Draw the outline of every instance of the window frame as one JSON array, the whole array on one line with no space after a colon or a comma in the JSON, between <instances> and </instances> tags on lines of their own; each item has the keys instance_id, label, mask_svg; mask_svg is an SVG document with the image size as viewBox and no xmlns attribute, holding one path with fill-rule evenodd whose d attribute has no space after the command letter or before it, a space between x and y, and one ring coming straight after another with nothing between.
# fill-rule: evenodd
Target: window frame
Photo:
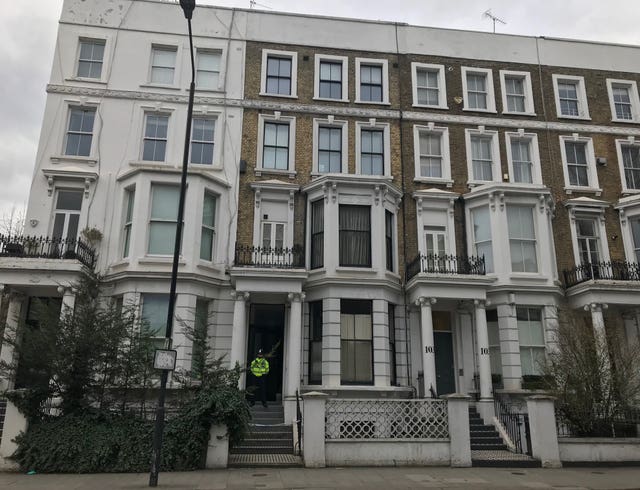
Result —
<instances>
[{"instance_id":1,"label":"window frame","mask_svg":"<svg viewBox=\"0 0 640 490\"><path fill-rule=\"evenodd\" d=\"M324 235L325 237L325 202L323 197L310 202L309 207L309 270L315 270L324 268L325 264ZM314 207L319 205L322 208L319 214L322 218L321 226L322 231L315 231ZM315 250L314 244L316 244L315 237L317 236L322 237L317 241L319 250ZM318 264L314 262L315 252L318 253L319 260Z\"/></svg>"},{"instance_id":2,"label":"window frame","mask_svg":"<svg viewBox=\"0 0 640 490\"><path fill-rule=\"evenodd\" d=\"M131 255L131 246L133 235L133 222L135 207L135 200L136 186L132 185L124 189L123 223L122 227L123 233L123 240L121 243L121 257L124 259L128 259Z\"/></svg>"},{"instance_id":3,"label":"window frame","mask_svg":"<svg viewBox=\"0 0 640 490\"><path fill-rule=\"evenodd\" d=\"M490 243L491 255L488 260L485 254L485 264L486 274L495 274L496 270L494 257L495 249L494 244L495 240L494 235L494 226L492 222L492 211L489 205L480 205L469 209L468 216L470 248L472 251L474 256L480 257L477 247L477 243ZM489 224L489 234L490 236L488 240L477 240L474 227L474 216L479 211L483 211L487 211Z\"/></svg>"},{"instance_id":4,"label":"window frame","mask_svg":"<svg viewBox=\"0 0 640 490\"><path fill-rule=\"evenodd\" d=\"M624 160L622 152L622 148L628 146L637 147L640 152L640 141L636 141L634 137L630 137L626 139L615 139L617 157L621 180L622 188L622 192L628 194L635 194L640 193L640 180L638 188L632 188L628 187L625 170L624 164Z\"/></svg>"},{"instance_id":5,"label":"window frame","mask_svg":"<svg viewBox=\"0 0 640 490\"><path fill-rule=\"evenodd\" d=\"M414 158L415 170L414 181L446 184L449 188L453 186L453 181L451 177L451 164L450 153L449 132L448 127L436 126L432 123L426 126L417 124L413 126L414 144ZM420 140L421 133L439 134L441 139L440 143L441 147L441 177L425 177L421 175L421 164L420 159L421 155Z\"/></svg>"},{"instance_id":6,"label":"window frame","mask_svg":"<svg viewBox=\"0 0 640 490\"><path fill-rule=\"evenodd\" d=\"M203 192L203 197L201 209L202 213L200 228L200 249L198 253L199 260L201 260L209 263L214 262L216 249L217 233L216 234L217 227L216 225L218 221L219 195L206 187ZM205 201L208 197L213 199L214 205L213 224L209 224L204 222L205 217L204 212ZM204 232L206 231L211 233L211 242L210 259L203 258L202 254L203 250L202 247Z\"/></svg>"},{"instance_id":7,"label":"window frame","mask_svg":"<svg viewBox=\"0 0 640 490\"><path fill-rule=\"evenodd\" d=\"M375 378L375 369L373 333L374 326L373 321L373 304L372 300L363 299L356 299L342 298L340 301L340 327L341 333L340 337L341 353L343 350L341 345L345 342L364 342L368 341L370 345L371 364L370 369L370 380L364 381L354 379L348 380L343 379L342 355L341 354L340 385L363 385L370 386L374 384ZM368 313L343 313L344 310L349 310L348 303L355 305L356 302L359 303L358 307L352 305L352 312L360 308L369 310L368 314L370 318L371 334L370 339L355 337L355 323L354 326L354 339L344 339L342 335L343 326L342 321L343 315L351 315L355 316L364 315ZM368 303L368 308L364 308L364 303Z\"/></svg>"},{"instance_id":8,"label":"window frame","mask_svg":"<svg viewBox=\"0 0 640 490\"><path fill-rule=\"evenodd\" d=\"M513 274L518 274L529 275L533 274L537 275L540 274L540 254L539 239L537 235L538 226L536 212L536 206L519 203L509 203L506 210L507 214L507 238L511 272ZM509 226L509 221L508 214L510 210L515 208L526 209L531 212L533 238L523 237L512 237L512 230ZM536 269L534 270L527 270L517 271L513 269L514 262L514 258L511 252L511 248L512 242L518 242L521 246L522 251L522 243L533 243ZM525 268L524 254L522 254L523 262L522 260L523 268Z\"/></svg>"},{"instance_id":9,"label":"window frame","mask_svg":"<svg viewBox=\"0 0 640 490\"><path fill-rule=\"evenodd\" d=\"M189 144L189 165L196 165L210 168L216 166L216 150L217 152L216 138L218 122L218 116L211 116L207 114L193 114L191 132ZM193 133L194 135L195 126L193 123L197 120L213 121L213 137L211 141L205 140L194 140ZM212 149L212 160L210 163L194 162L192 161L193 157L193 144L195 143L205 145L211 145Z\"/></svg>"},{"instance_id":10,"label":"window frame","mask_svg":"<svg viewBox=\"0 0 640 490\"><path fill-rule=\"evenodd\" d=\"M493 73L492 69L472 67L463 67L461 69L462 76L463 96L463 111L496 113L495 90L493 80ZM469 105L467 74L480 74L485 75L487 95L487 108L471 108Z\"/></svg>"},{"instance_id":11,"label":"window frame","mask_svg":"<svg viewBox=\"0 0 640 490\"><path fill-rule=\"evenodd\" d=\"M389 105L389 85L388 60L384 59L362 58L357 57L355 60L355 70L356 86L355 103L360 104ZM361 95L361 65L374 66L376 65L381 67L382 77L382 86L381 90L382 94L382 101L370 101L362 100Z\"/></svg>"},{"instance_id":12,"label":"window frame","mask_svg":"<svg viewBox=\"0 0 640 490\"><path fill-rule=\"evenodd\" d=\"M159 335L152 335L151 338L159 343L161 340L164 344L164 340L166 337L166 326L168 311L169 298L169 294L159 293L144 292L140 294L140 320L148 322L148 320L145 316L144 307L145 309L145 304L150 297L157 299L161 297L166 298L166 304L167 312L164 317L165 318L164 322L164 331L158 331L152 328L152 324L148 326L152 329L152 332Z\"/></svg>"},{"instance_id":13,"label":"window frame","mask_svg":"<svg viewBox=\"0 0 640 490\"><path fill-rule=\"evenodd\" d=\"M313 118L313 143L312 174L317 175L324 175L331 172L320 172L319 167L319 135L321 127L341 128L341 173L344 174L348 173L348 152L349 148L348 133L348 122L345 120L336 120L332 118L323 119L319 118Z\"/></svg>"},{"instance_id":14,"label":"window frame","mask_svg":"<svg viewBox=\"0 0 640 490\"><path fill-rule=\"evenodd\" d=\"M178 193L178 197L180 191L179 184L175 184L171 182L159 182L151 182L149 189L149 201L147 227L147 235L145 253L147 256L158 257L167 257L172 255L173 253L175 237L175 233L177 233L177 223L178 225L177 216L178 210L176 209L176 220L168 220L158 219L153 217L153 200L154 196L153 191L154 187L173 187ZM156 253L150 252L151 230L153 222L164 223L175 223L175 229L173 233L173 240L169 243L170 249L167 253ZM181 242L181 247L182 249L183 242ZM184 225L182 228L184 234Z\"/></svg>"},{"instance_id":15,"label":"window frame","mask_svg":"<svg viewBox=\"0 0 640 490\"><path fill-rule=\"evenodd\" d=\"M307 379L309 385L322 385L322 367L323 347L322 349L323 335L324 314L323 307L323 299L309 302L309 321L308 368ZM320 378L318 379L312 376L313 365L312 360L312 353L314 350L314 346L320 350ZM319 321L319 329L314 328L316 321ZM319 332L319 337L315 334Z\"/></svg>"},{"instance_id":16,"label":"window frame","mask_svg":"<svg viewBox=\"0 0 640 490\"><path fill-rule=\"evenodd\" d=\"M465 141L467 165L468 177L467 183L469 187L485 184L491 182L502 182L502 172L498 131L469 128L465 128ZM491 138L492 158L492 180L478 180L474 178L472 147L472 137L477 137Z\"/></svg>"},{"instance_id":17,"label":"window frame","mask_svg":"<svg viewBox=\"0 0 640 490\"><path fill-rule=\"evenodd\" d=\"M167 155L169 152L169 140L170 128L171 114L166 112L146 111L144 113L142 129L142 144L140 150L140 161L144 162L167 163ZM146 130L149 116L162 117L167 117L167 134L164 139L155 137L153 138L146 136ZM144 153L145 143L146 139L154 141L165 141L165 146L164 155L162 160L144 160ZM155 156L155 149L154 154Z\"/></svg>"},{"instance_id":18,"label":"window frame","mask_svg":"<svg viewBox=\"0 0 640 490\"><path fill-rule=\"evenodd\" d=\"M448 109L447 102L446 84L445 69L444 65L414 62L411 63L413 105L413 107L426 108ZM437 73L438 85L438 104L434 105L430 104L420 104L418 96L418 71L421 70L428 71Z\"/></svg>"},{"instance_id":19,"label":"window frame","mask_svg":"<svg viewBox=\"0 0 640 490\"><path fill-rule=\"evenodd\" d=\"M636 123L640 122L640 99L638 93L637 82L634 80L629 80L613 79L607 78L606 81L608 95L611 111L612 122L632 123ZM632 119L627 119L619 118L615 107L615 103L613 95L613 89L620 86L625 86L629 91Z\"/></svg>"},{"instance_id":20,"label":"window frame","mask_svg":"<svg viewBox=\"0 0 640 490\"><path fill-rule=\"evenodd\" d=\"M396 223L396 216L394 212L388 209L384 209L384 225L385 247L385 267L388 272L396 272L396 256L395 249L396 241L395 237Z\"/></svg>"},{"instance_id":21,"label":"window frame","mask_svg":"<svg viewBox=\"0 0 640 490\"><path fill-rule=\"evenodd\" d=\"M262 52L261 75L261 86L259 96L297 98L297 59L298 53L294 51L285 51L269 49L263 49ZM289 58L291 62L290 94L276 94L267 91L267 66L269 57L278 58Z\"/></svg>"},{"instance_id":22,"label":"window frame","mask_svg":"<svg viewBox=\"0 0 640 490\"><path fill-rule=\"evenodd\" d=\"M554 90L554 94L556 106L556 114L559 119L567 119L590 120L586 90L585 81L583 76L579 76L556 74L552 74L552 78ZM578 115L562 114L558 83L574 83L576 86L576 93L578 109Z\"/></svg>"},{"instance_id":23,"label":"window frame","mask_svg":"<svg viewBox=\"0 0 640 490\"><path fill-rule=\"evenodd\" d=\"M295 166L295 152L296 130L296 118L288 116L259 114L258 124L258 142L256 168L255 172L257 177L263 173L282 174L288 175L292 178L296 175ZM288 169L276 169L266 168L262 167L264 155L264 135L265 127L266 123L289 124Z\"/></svg>"},{"instance_id":24,"label":"window frame","mask_svg":"<svg viewBox=\"0 0 640 490\"><path fill-rule=\"evenodd\" d=\"M572 135L563 135L559 136L563 172L565 185L564 188L567 194L571 194L573 191L582 192L594 192L598 197L602 191L599 185L593 141L591 137L580 137L576 132ZM587 170L588 186L573 185L570 181L565 142L575 142L585 144L585 152L587 163Z\"/></svg>"},{"instance_id":25,"label":"window frame","mask_svg":"<svg viewBox=\"0 0 640 490\"><path fill-rule=\"evenodd\" d=\"M370 205L353 204L339 203L338 208L338 222L337 226L338 230L338 267L343 268L371 269L373 266L373 260L372 229L374 218L372 215L372 206ZM347 207L352 208L356 207L359 208L366 208L368 211L369 226L368 233L368 262L364 263L343 263L341 259L340 241L342 230L340 223L340 210ZM350 232L365 233L367 230L343 230L346 232Z\"/></svg>"},{"instance_id":26,"label":"window frame","mask_svg":"<svg viewBox=\"0 0 640 490\"><path fill-rule=\"evenodd\" d=\"M505 143L509 176L509 182L520 185L543 185L538 139L537 133L527 133L522 130L517 132L505 132ZM511 145L513 140L527 140L529 143L530 156L532 165L531 171L532 183L520 182L515 182L514 162Z\"/></svg>"},{"instance_id":27,"label":"window frame","mask_svg":"<svg viewBox=\"0 0 640 490\"><path fill-rule=\"evenodd\" d=\"M222 86L223 74L222 61L223 63L223 54L222 50L202 47L196 47L195 60L195 78L196 82L195 91L220 91ZM200 70L198 67L199 60L201 54L210 55L217 55L219 59L218 64L218 81L216 85L211 87L199 87L197 83L198 75L199 71L210 73L216 73L212 70Z\"/></svg>"},{"instance_id":28,"label":"window frame","mask_svg":"<svg viewBox=\"0 0 640 490\"><path fill-rule=\"evenodd\" d=\"M314 100L337 102L349 102L348 71L348 57L322 54L315 54L314 61ZM341 81L341 98L328 98L320 96L320 66L323 61L326 61L332 63L341 63L342 80Z\"/></svg>"},{"instance_id":29,"label":"window frame","mask_svg":"<svg viewBox=\"0 0 640 490\"><path fill-rule=\"evenodd\" d=\"M368 122L356 121L356 174L368 177L387 177L391 176L390 153L390 123L379 123L375 122ZM369 174L362 174L362 155L361 134L362 130L382 131L383 137L383 175Z\"/></svg>"},{"instance_id":30,"label":"window frame","mask_svg":"<svg viewBox=\"0 0 640 490\"><path fill-rule=\"evenodd\" d=\"M151 43L150 56L149 63L148 80L147 84L151 86L170 87L175 87L177 86L180 70L179 55L179 46L159 43ZM154 53L156 50L161 51L171 51L175 53L172 81L169 83L158 82L153 80L154 66ZM160 68L169 68L167 67L157 67Z\"/></svg>"},{"instance_id":31,"label":"window frame","mask_svg":"<svg viewBox=\"0 0 640 490\"><path fill-rule=\"evenodd\" d=\"M621 199L615 207L619 211L620 227L622 235L625 256L628 262L640 263L636 250L640 250L640 238L638 241L638 246L636 246L633 233L632 221L640 221L640 201L638 201L638 195Z\"/></svg>"},{"instance_id":32,"label":"window frame","mask_svg":"<svg viewBox=\"0 0 640 490\"><path fill-rule=\"evenodd\" d=\"M535 349L544 351L544 356L546 359L546 346L545 323L544 311L542 307L518 305L516 308L516 322L518 329L518 342L521 368L523 372L523 376L530 375L538 376L544 373L538 369L540 368L534 370L538 372L524 374L524 366L522 362L522 353L523 349L529 349L531 352ZM530 312L532 310L536 310L540 316L540 328L542 336L542 344L522 344L522 335L520 335L521 326L520 321L526 321L529 327L532 322ZM524 310L527 309L527 320L522 320L518 319L518 310Z\"/></svg>"},{"instance_id":33,"label":"window frame","mask_svg":"<svg viewBox=\"0 0 640 490\"><path fill-rule=\"evenodd\" d=\"M80 105L70 104L67 108L67 122L64 131L62 154L65 158L82 159L90 159L94 153L94 136L99 118L96 118L98 107L94 105ZM92 129L90 133L81 131L73 131L70 129L72 114L74 111L91 112L93 113ZM81 137L90 135L89 153L86 155L67 153L67 147L70 134L78 135Z\"/></svg>"},{"instance_id":34,"label":"window frame","mask_svg":"<svg viewBox=\"0 0 640 490\"><path fill-rule=\"evenodd\" d=\"M594 205L591 206L583 201L568 201L567 206L569 210L571 236L574 261L576 266L583 266L578 240L576 220L585 219L593 220L598 234L598 242L600 258L600 262L608 262L610 259L605 220L605 210L608 205L600 201L594 201Z\"/></svg>"},{"instance_id":35,"label":"window frame","mask_svg":"<svg viewBox=\"0 0 640 490\"><path fill-rule=\"evenodd\" d=\"M522 71L500 70L499 72L501 85L502 103L502 114L536 116L534 102L531 78L530 72ZM508 109L508 96L506 88L506 78L520 78L523 80L524 98L524 111L512 111Z\"/></svg>"},{"instance_id":36,"label":"window frame","mask_svg":"<svg viewBox=\"0 0 640 490\"><path fill-rule=\"evenodd\" d=\"M76 64L74 72L74 79L98 82L105 80L105 73L107 49L107 38L96 38L81 36L78 39L78 43L76 60ZM96 60L83 60L81 57L82 47L82 43L101 44L103 47L103 55L100 61L100 76L96 77L86 76L79 75L80 66L82 62L96 63Z\"/></svg>"}]
</instances>

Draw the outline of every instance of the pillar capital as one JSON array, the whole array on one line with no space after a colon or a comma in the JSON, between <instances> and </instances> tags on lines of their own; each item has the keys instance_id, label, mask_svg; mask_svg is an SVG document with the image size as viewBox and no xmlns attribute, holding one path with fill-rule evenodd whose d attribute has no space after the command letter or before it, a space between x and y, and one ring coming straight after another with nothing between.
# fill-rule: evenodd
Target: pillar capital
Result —
<instances>
[{"instance_id":1,"label":"pillar capital","mask_svg":"<svg viewBox=\"0 0 640 490\"><path fill-rule=\"evenodd\" d=\"M430 306L437 303L437 298L420 296L415 302L415 306Z\"/></svg>"},{"instance_id":2,"label":"pillar capital","mask_svg":"<svg viewBox=\"0 0 640 490\"><path fill-rule=\"evenodd\" d=\"M601 312L607 309L608 309L608 304L604 303L595 303L595 302L584 306L584 310L586 311L595 312Z\"/></svg>"},{"instance_id":3,"label":"pillar capital","mask_svg":"<svg viewBox=\"0 0 640 490\"><path fill-rule=\"evenodd\" d=\"M230 294L233 299L237 301L248 301L250 297L250 293L249 292L237 291L231 291Z\"/></svg>"},{"instance_id":4,"label":"pillar capital","mask_svg":"<svg viewBox=\"0 0 640 490\"><path fill-rule=\"evenodd\" d=\"M484 309L492 304L490 300L479 300L477 299L473 301L473 303L475 308Z\"/></svg>"},{"instance_id":5,"label":"pillar capital","mask_svg":"<svg viewBox=\"0 0 640 490\"><path fill-rule=\"evenodd\" d=\"M288 293L287 297L288 301L292 303L295 302L302 302L306 299L306 294L303 292L298 293L294 293L292 292L293 293Z\"/></svg>"}]
</instances>

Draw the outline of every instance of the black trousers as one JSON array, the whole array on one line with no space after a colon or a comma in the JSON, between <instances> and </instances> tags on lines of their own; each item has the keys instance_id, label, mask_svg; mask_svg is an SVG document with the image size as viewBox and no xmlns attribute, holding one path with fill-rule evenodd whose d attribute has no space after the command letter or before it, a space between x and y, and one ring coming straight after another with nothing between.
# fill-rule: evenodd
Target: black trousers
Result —
<instances>
[{"instance_id":1,"label":"black trousers","mask_svg":"<svg viewBox=\"0 0 640 490\"><path fill-rule=\"evenodd\" d=\"M266 376L264 375L262 376L254 376L256 381L256 385L255 400L259 399L262 404L266 404L267 400L267 387Z\"/></svg>"}]
</instances>

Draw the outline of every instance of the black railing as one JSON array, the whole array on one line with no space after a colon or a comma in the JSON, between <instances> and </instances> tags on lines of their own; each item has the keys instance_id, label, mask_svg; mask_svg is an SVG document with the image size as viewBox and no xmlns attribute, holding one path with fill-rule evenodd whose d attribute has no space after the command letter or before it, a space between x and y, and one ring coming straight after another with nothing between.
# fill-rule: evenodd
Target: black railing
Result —
<instances>
[{"instance_id":1,"label":"black railing","mask_svg":"<svg viewBox=\"0 0 640 490\"><path fill-rule=\"evenodd\" d=\"M304 249L301 245L296 245L291 248L282 248L260 247L237 245L235 252L235 265L242 267L292 268L304 268Z\"/></svg>"},{"instance_id":2,"label":"black railing","mask_svg":"<svg viewBox=\"0 0 640 490\"><path fill-rule=\"evenodd\" d=\"M570 287L589 280L608 280L631 281L640 281L640 266L637 262L617 261L611 261L607 262L586 263L567 270L563 270L565 287Z\"/></svg>"},{"instance_id":3,"label":"black railing","mask_svg":"<svg viewBox=\"0 0 640 490\"><path fill-rule=\"evenodd\" d=\"M516 412L513 407L498 397L494 395L494 405L496 417L500 422L505 430L514 446L516 453L532 455L531 446L530 427L528 414Z\"/></svg>"},{"instance_id":4,"label":"black railing","mask_svg":"<svg viewBox=\"0 0 640 490\"><path fill-rule=\"evenodd\" d=\"M73 259L77 260L87 267L92 269L95 267L96 257L95 250L89 245L80 239L25 236L14 236L0 235L0 257L35 258L60 259Z\"/></svg>"},{"instance_id":5,"label":"black railing","mask_svg":"<svg viewBox=\"0 0 640 490\"><path fill-rule=\"evenodd\" d=\"M486 274L484 257L470 256L458 256L439 254L420 254L406 265L406 277L407 281L419 273L443 274L452 275L484 275Z\"/></svg>"},{"instance_id":6,"label":"black railing","mask_svg":"<svg viewBox=\"0 0 640 490\"><path fill-rule=\"evenodd\" d=\"M298 455L301 455L302 451L302 445L301 447L302 439L302 419L303 417L300 402L300 398L298 390L296 390L296 413L297 435L297 447Z\"/></svg>"},{"instance_id":7,"label":"black railing","mask_svg":"<svg viewBox=\"0 0 640 490\"><path fill-rule=\"evenodd\" d=\"M608 437L613 438L640 437L640 408L635 408L612 410L604 410L596 408L582 412L577 412L567 408L557 407L556 412L556 424L558 437Z\"/></svg>"}]
</instances>

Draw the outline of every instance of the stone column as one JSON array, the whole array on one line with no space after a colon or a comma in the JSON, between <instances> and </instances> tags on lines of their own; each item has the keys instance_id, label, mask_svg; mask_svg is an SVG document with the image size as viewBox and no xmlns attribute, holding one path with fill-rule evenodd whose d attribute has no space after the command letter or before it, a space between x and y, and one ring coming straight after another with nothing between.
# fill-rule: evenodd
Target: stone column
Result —
<instances>
[{"instance_id":1,"label":"stone column","mask_svg":"<svg viewBox=\"0 0 640 490\"><path fill-rule=\"evenodd\" d=\"M340 386L341 380L341 302L339 298L325 298L323 301L323 325L322 348L322 386Z\"/></svg>"},{"instance_id":2,"label":"stone column","mask_svg":"<svg viewBox=\"0 0 640 490\"><path fill-rule=\"evenodd\" d=\"M62 296L62 304L60 314L61 318L69 314L73 314L74 309L75 305L75 298L76 292L73 288L60 286L56 289Z\"/></svg>"},{"instance_id":3,"label":"stone column","mask_svg":"<svg viewBox=\"0 0 640 490\"><path fill-rule=\"evenodd\" d=\"M548 352L552 353L558 351L558 343L557 338L559 326L558 310L556 305L549 306L545 306L543 310L544 315L545 335L545 340Z\"/></svg>"},{"instance_id":4,"label":"stone column","mask_svg":"<svg viewBox=\"0 0 640 490\"><path fill-rule=\"evenodd\" d=\"M325 416L326 402L328 395L324 393L314 391L303 395L303 450L305 467L316 468L321 468L326 466L325 442Z\"/></svg>"},{"instance_id":5,"label":"stone column","mask_svg":"<svg viewBox=\"0 0 640 490\"><path fill-rule=\"evenodd\" d=\"M24 304L25 296L20 293L12 291L9 296L9 303L5 327L5 336L10 337L13 341L17 341L20 335L19 328L22 316L22 308ZM0 351L0 360L9 364L15 365L18 360L13 345L3 341ZM0 379L0 392L13 389L15 384L15 370L10 378ZM0 285L3 289L5 287Z\"/></svg>"},{"instance_id":6,"label":"stone column","mask_svg":"<svg viewBox=\"0 0 640 490\"><path fill-rule=\"evenodd\" d=\"M285 400L284 407L285 423L291 423L295 420L296 412L296 392L300 386L302 356L301 358L302 342L302 303L305 297L305 293L289 293L288 298L291 305L290 309L288 334L287 343L287 356L286 365Z\"/></svg>"},{"instance_id":7,"label":"stone column","mask_svg":"<svg viewBox=\"0 0 640 490\"><path fill-rule=\"evenodd\" d=\"M480 400L476 405L479 413L487 424L490 422L494 415L494 409L492 397L492 386L490 356L488 337L488 332L486 318L486 305L490 303L486 301L474 300L475 314L475 321L477 341L477 349L480 389Z\"/></svg>"},{"instance_id":8,"label":"stone column","mask_svg":"<svg viewBox=\"0 0 640 490\"><path fill-rule=\"evenodd\" d=\"M537 395L527 398L527 410L529 417L531 440L531 448L533 457L541 461L542 467L549 468L557 468L562 466L560 459L554 407L554 398L543 395Z\"/></svg>"},{"instance_id":9,"label":"stone column","mask_svg":"<svg viewBox=\"0 0 640 490\"><path fill-rule=\"evenodd\" d=\"M421 319L421 343L423 371L424 393L426 398L433 398L432 392L437 393L435 358L435 351L433 330L432 305L438 301L434 298L421 297L414 303L420 307Z\"/></svg>"},{"instance_id":10,"label":"stone column","mask_svg":"<svg viewBox=\"0 0 640 490\"><path fill-rule=\"evenodd\" d=\"M373 323L372 328L373 350L374 374L374 385L377 387L387 387L391 385L391 368L390 364L391 358L389 347L389 324L387 302L384 300L373 300Z\"/></svg>"},{"instance_id":11,"label":"stone column","mask_svg":"<svg viewBox=\"0 0 640 490\"><path fill-rule=\"evenodd\" d=\"M602 377L601 382L603 393L607 393L611 391L610 366L610 362L607 339L603 311L608 308L608 304L592 303L584 307L585 311L591 311L592 323L596 348L599 357L603 367Z\"/></svg>"},{"instance_id":12,"label":"stone column","mask_svg":"<svg viewBox=\"0 0 640 490\"><path fill-rule=\"evenodd\" d=\"M176 299L174 321L174 326L172 334L172 346L177 352L176 368L190 371L192 364L192 358L193 340L186 335L185 327L195 328L195 315L197 296L190 294L177 294Z\"/></svg>"},{"instance_id":13,"label":"stone column","mask_svg":"<svg viewBox=\"0 0 640 490\"><path fill-rule=\"evenodd\" d=\"M469 403L470 397L462 394L452 394L444 396L447 400L448 418L450 441L451 467L471 467L471 448L470 437L469 414Z\"/></svg>"},{"instance_id":14,"label":"stone column","mask_svg":"<svg viewBox=\"0 0 640 490\"><path fill-rule=\"evenodd\" d=\"M508 390L517 390L521 389L521 383L522 373L520 357L520 346L515 301L515 295L511 295L509 303L500 305L497 307L501 357L502 363L502 376L504 388Z\"/></svg>"},{"instance_id":15,"label":"stone column","mask_svg":"<svg viewBox=\"0 0 640 490\"><path fill-rule=\"evenodd\" d=\"M249 292L232 291L231 295L235 302L234 307L233 326L230 357L230 365L232 369L237 364L242 368L246 367L247 330L246 307L246 303L249 299ZM240 389L245 387L245 373L242 373L239 382Z\"/></svg>"}]
</instances>

